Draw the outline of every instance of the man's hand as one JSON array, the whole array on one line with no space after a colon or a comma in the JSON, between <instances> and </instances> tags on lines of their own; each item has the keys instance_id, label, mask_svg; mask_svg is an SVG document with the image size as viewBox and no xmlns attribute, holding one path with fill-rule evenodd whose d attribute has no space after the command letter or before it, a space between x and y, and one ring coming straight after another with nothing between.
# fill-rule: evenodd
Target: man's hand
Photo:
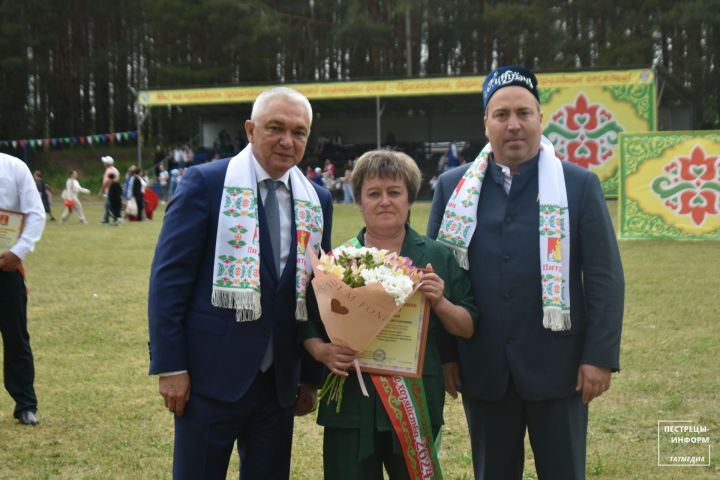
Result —
<instances>
[{"instance_id":1,"label":"man's hand","mask_svg":"<svg viewBox=\"0 0 720 480\"><path fill-rule=\"evenodd\" d=\"M582 399L583 403L588 404L595 398L599 396L604 392L609 389L611 381L611 371L608 367L603 367L587 364L581 364L579 368L577 378L576 391L582 391Z\"/></svg>"},{"instance_id":2,"label":"man's hand","mask_svg":"<svg viewBox=\"0 0 720 480\"><path fill-rule=\"evenodd\" d=\"M317 389L315 386L306 384L301 384L298 388L295 406L295 416L303 416L313 411L318 397Z\"/></svg>"},{"instance_id":3,"label":"man's hand","mask_svg":"<svg viewBox=\"0 0 720 480\"><path fill-rule=\"evenodd\" d=\"M21 263L21 259L16 255L12 252L8 250L0 254L0 270L8 272L12 272L17 271L20 267Z\"/></svg>"},{"instance_id":4,"label":"man's hand","mask_svg":"<svg viewBox=\"0 0 720 480\"><path fill-rule=\"evenodd\" d=\"M461 377L459 364L455 362L442 363L443 372L444 376L445 390L453 399L458 397L457 387L461 385Z\"/></svg>"},{"instance_id":5,"label":"man's hand","mask_svg":"<svg viewBox=\"0 0 720 480\"><path fill-rule=\"evenodd\" d=\"M188 372L179 374L159 377L159 392L164 399L166 408L178 416L182 416L190 394L190 382Z\"/></svg>"}]
</instances>

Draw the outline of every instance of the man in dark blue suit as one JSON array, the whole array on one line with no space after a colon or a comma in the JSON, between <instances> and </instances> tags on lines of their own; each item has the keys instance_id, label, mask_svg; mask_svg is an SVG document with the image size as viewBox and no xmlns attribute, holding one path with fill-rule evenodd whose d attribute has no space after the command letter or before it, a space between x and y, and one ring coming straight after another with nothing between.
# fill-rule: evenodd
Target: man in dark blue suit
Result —
<instances>
[{"instance_id":1,"label":"man in dark blue suit","mask_svg":"<svg viewBox=\"0 0 720 480\"><path fill-rule=\"evenodd\" d=\"M457 341L458 362L445 364L446 387L451 395L460 386L471 439L475 479L521 480L524 458L524 435L528 431L539 479L585 479L585 464L588 403L609 388L612 372L619 370L619 352L624 295L624 279L618 247L597 175L555 157L553 146L542 135L542 119L535 75L520 67L502 67L488 75L484 85L485 125L489 144L474 163L444 173L437 182L427 234L447 244L470 272L479 313L479 327L471 339Z\"/></svg>"},{"instance_id":2,"label":"man in dark blue suit","mask_svg":"<svg viewBox=\"0 0 720 480\"><path fill-rule=\"evenodd\" d=\"M328 191L307 181L295 165L302 160L313 117L308 99L293 89L279 87L263 92L254 103L251 118L244 124L250 144L236 157L204 164L188 169L166 213L152 267L149 294L150 373L159 375L159 390L168 409L175 414L174 478L202 479L225 478L229 459L235 442L241 458L241 479L288 479L294 415L308 414L314 405L322 367L304 356L296 335L297 323L306 319L305 294L309 271L309 257L317 247L329 250L333 203Z\"/></svg>"}]
</instances>

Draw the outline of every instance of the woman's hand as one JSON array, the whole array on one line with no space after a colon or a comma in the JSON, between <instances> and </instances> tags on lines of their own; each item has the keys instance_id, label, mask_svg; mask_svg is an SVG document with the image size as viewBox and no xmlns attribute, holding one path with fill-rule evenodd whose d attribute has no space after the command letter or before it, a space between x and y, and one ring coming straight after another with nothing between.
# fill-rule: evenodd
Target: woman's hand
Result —
<instances>
[{"instance_id":1,"label":"woman's hand","mask_svg":"<svg viewBox=\"0 0 720 480\"><path fill-rule=\"evenodd\" d=\"M432 266L428 262L426 269L429 271L422 274L421 281L422 283L419 289L430 302L432 310L440 320L446 330L453 335L464 338L470 338L473 333L473 321L468 311L464 308L454 304L444 296L444 280L432 271Z\"/></svg>"},{"instance_id":2,"label":"woman's hand","mask_svg":"<svg viewBox=\"0 0 720 480\"><path fill-rule=\"evenodd\" d=\"M429 271L423 273L421 279L421 283L419 290L430 302L432 308L434 309L440 302L444 300L444 280L432 271L432 266L429 262L425 268Z\"/></svg>"},{"instance_id":3,"label":"woman's hand","mask_svg":"<svg viewBox=\"0 0 720 480\"><path fill-rule=\"evenodd\" d=\"M333 373L339 376L348 377L347 370L352 366L355 359L359 353L347 347L325 342L321 339L316 337L304 341L304 346L313 358L322 363Z\"/></svg>"}]
</instances>

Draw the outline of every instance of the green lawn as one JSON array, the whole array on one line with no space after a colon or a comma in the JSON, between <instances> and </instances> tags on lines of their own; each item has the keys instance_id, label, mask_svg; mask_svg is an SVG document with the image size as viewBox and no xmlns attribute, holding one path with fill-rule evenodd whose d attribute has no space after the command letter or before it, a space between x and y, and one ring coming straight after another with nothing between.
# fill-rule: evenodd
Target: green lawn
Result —
<instances>
[{"instance_id":1,"label":"green lawn","mask_svg":"<svg viewBox=\"0 0 720 480\"><path fill-rule=\"evenodd\" d=\"M35 356L40 425L35 429L18 425L12 416L13 403L4 390L0 394L0 479L170 478L172 449L172 419L157 393L156 378L147 376L146 294L150 262L160 226L160 221L126 224L113 228L100 225L101 204L89 202L86 208L90 225L80 225L74 217L65 225L49 222L43 238L27 262L29 295L29 325ZM622 348L622 372L613 379L612 389L591 405L588 447L588 477L603 479L718 479L720 464L713 458L711 467L657 467L657 420L691 420L709 427L712 439L717 445L720 422L720 310L718 274L720 263L720 245L715 242L686 242L636 241L621 244L627 283L626 310ZM448 402L441 460L446 479L472 478L469 446L460 401ZM293 479L321 479L321 430L309 416L297 421L293 460ZM361 222L354 206L335 207L334 244L355 234ZM413 210L414 226L423 233L430 205L417 204ZM529 448L526 479L535 478ZM237 478L238 455L234 456L229 478Z\"/></svg>"}]
</instances>

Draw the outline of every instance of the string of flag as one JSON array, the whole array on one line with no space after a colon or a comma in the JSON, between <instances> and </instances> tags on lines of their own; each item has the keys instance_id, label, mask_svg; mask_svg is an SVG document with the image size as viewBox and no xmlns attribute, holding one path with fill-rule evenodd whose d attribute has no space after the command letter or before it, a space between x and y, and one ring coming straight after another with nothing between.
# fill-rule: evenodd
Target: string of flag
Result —
<instances>
[{"instance_id":1,"label":"string of flag","mask_svg":"<svg viewBox=\"0 0 720 480\"><path fill-rule=\"evenodd\" d=\"M125 131L121 132L104 133L81 136L73 136L50 138L22 139L10 140L0 140L0 147L11 147L14 149L25 149L27 145L30 149L51 148L57 148L67 146L88 146L96 144L105 144L119 142L131 142L137 140L137 131Z\"/></svg>"}]
</instances>

